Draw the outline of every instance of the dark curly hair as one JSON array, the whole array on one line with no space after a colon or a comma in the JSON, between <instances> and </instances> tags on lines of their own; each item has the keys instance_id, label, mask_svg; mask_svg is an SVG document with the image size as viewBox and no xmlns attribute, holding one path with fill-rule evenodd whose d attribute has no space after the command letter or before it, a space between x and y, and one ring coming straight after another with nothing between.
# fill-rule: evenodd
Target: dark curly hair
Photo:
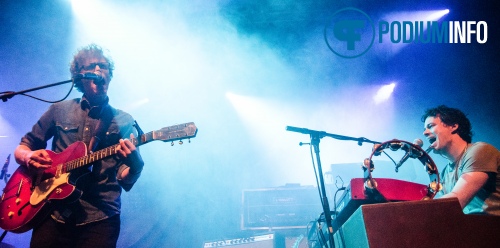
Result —
<instances>
[{"instance_id":1,"label":"dark curly hair","mask_svg":"<svg viewBox=\"0 0 500 248\"><path fill-rule=\"evenodd\" d=\"M113 77L114 63L110 56L99 46L93 43L79 49L74 56L72 61L70 63L70 72L73 79L80 72L84 62L88 58L93 58L95 57L100 58L104 58L109 65L109 73L110 77ZM83 86L81 80L75 80L75 86L79 92L83 92Z\"/></svg>"},{"instance_id":2,"label":"dark curly hair","mask_svg":"<svg viewBox=\"0 0 500 248\"><path fill-rule=\"evenodd\" d=\"M460 110L455 108L451 108L444 105L439 106L434 108L427 109L421 119L424 123L427 117L439 117L443 123L449 126L456 124L459 126L454 132L459 134L460 137L467 142L470 143L472 142L472 137L473 135L471 123L464 113Z\"/></svg>"}]
</instances>

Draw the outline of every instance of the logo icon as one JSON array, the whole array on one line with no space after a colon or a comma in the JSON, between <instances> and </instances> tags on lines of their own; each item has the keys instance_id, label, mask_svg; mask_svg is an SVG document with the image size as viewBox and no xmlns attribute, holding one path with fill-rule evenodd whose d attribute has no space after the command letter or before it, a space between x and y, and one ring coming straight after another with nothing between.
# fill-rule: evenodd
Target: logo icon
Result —
<instances>
[{"instance_id":1,"label":"logo icon","mask_svg":"<svg viewBox=\"0 0 500 248\"><path fill-rule=\"evenodd\" d=\"M334 13L332 18L329 23L325 26L324 33L324 38L326 43L331 51L339 56L346 58L355 58L361 56L369 50L373 44L375 37L375 27L371 18L364 12L355 8L344 8Z\"/></svg>"}]
</instances>

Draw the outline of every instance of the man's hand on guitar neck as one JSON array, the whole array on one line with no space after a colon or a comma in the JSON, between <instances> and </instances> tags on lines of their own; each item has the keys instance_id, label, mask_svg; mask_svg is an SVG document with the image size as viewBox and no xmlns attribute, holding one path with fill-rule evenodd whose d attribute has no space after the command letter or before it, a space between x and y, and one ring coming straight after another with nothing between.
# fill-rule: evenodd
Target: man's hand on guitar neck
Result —
<instances>
[{"instance_id":1,"label":"man's hand on guitar neck","mask_svg":"<svg viewBox=\"0 0 500 248\"><path fill-rule=\"evenodd\" d=\"M140 154L136 149L136 146L128 139L121 139L119 142L119 146L117 150L117 153L120 158L123 159L125 165L126 165L130 168L126 170L118 177L128 182L137 180L139 174L142 170L144 166L144 163ZM131 133L130 137L132 140L135 136Z\"/></svg>"},{"instance_id":2,"label":"man's hand on guitar neck","mask_svg":"<svg viewBox=\"0 0 500 248\"><path fill-rule=\"evenodd\" d=\"M16 149L14 154L16 160L19 164L27 166L29 168L35 168L38 170L44 170L51 167L52 163L52 160L49 155L44 149L32 151L30 148L24 145L19 145Z\"/></svg>"}]
</instances>

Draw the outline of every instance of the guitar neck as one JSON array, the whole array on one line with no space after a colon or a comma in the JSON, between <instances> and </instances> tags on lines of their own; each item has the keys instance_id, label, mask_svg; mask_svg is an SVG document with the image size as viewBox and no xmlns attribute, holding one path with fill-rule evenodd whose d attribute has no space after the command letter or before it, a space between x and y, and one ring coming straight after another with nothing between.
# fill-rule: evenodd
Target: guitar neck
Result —
<instances>
[{"instance_id":1,"label":"guitar neck","mask_svg":"<svg viewBox=\"0 0 500 248\"><path fill-rule=\"evenodd\" d=\"M190 138L194 138L197 132L197 128L191 121L190 123L186 123L163 128L159 130L153 131L143 134L138 137L141 139L135 138L131 138L130 141L137 147L148 143L152 141L157 140L168 142ZM91 164L95 162L103 159L110 156L117 154L118 150L119 144L116 144L97 151L87 155L67 162L63 165L66 172Z\"/></svg>"},{"instance_id":2,"label":"guitar neck","mask_svg":"<svg viewBox=\"0 0 500 248\"><path fill-rule=\"evenodd\" d=\"M116 144L94 152L82 157L69 161L64 164L67 172L93 163L118 153L119 144ZM150 132L141 136L141 139L133 138L129 140L137 147L153 141L155 139L152 139L154 132Z\"/></svg>"}]
</instances>

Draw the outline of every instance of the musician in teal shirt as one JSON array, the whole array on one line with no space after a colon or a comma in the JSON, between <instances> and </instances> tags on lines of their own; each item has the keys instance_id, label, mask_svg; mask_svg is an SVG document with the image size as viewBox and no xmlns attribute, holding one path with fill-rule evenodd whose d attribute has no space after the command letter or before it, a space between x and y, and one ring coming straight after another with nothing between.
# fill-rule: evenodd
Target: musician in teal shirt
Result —
<instances>
[{"instance_id":1,"label":"musician in teal shirt","mask_svg":"<svg viewBox=\"0 0 500 248\"><path fill-rule=\"evenodd\" d=\"M428 139L435 154L439 154L448 159L449 163L443 168L440 174L442 185L442 189L436 196L436 198L458 198L461 206L465 214L481 214L496 215L500 216L500 151L491 145L483 142L472 142L472 134L470 121L462 111L442 105L435 108L428 109L422 117L424 124L424 135Z\"/></svg>"},{"instance_id":2,"label":"musician in teal shirt","mask_svg":"<svg viewBox=\"0 0 500 248\"><path fill-rule=\"evenodd\" d=\"M109 105L108 88L113 75L114 63L101 47L91 44L79 50L75 55L71 63L70 72L75 81L75 87L83 93L83 97L53 104L49 108L22 139L15 151L16 161L22 166L26 166L33 171L41 171L52 166L52 157L46 152L47 141L52 140L52 151L60 153L77 141L85 142L88 151L96 151L111 146L119 144L116 154L97 161L91 167L85 166L70 174L70 182L75 184L82 193L80 198L73 202L64 202L56 205L50 215L33 228L30 247L115 247L120 231L120 211L121 205L120 196L123 189L129 191L140 175L144 164L137 147L127 138L137 135L134 120L130 115Z\"/></svg>"}]
</instances>

